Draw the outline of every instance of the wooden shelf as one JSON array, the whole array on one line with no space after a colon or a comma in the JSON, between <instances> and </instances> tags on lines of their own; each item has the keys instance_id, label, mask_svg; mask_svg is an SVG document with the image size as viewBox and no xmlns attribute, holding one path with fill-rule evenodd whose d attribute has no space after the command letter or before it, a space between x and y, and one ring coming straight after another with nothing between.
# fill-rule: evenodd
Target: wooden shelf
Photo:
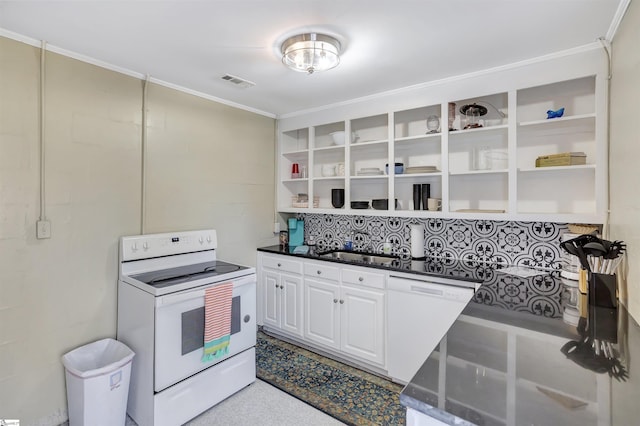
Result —
<instances>
[{"instance_id":1,"label":"wooden shelf","mask_svg":"<svg viewBox=\"0 0 640 426\"><path fill-rule=\"evenodd\" d=\"M590 114L585 114L570 116L564 116L559 118L539 120L522 122L518 124L520 127L535 126L542 126L558 124L559 123L584 120L591 119L595 119L596 116L594 112Z\"/></svg>"},{"instance_id":2,"label":"wooden shelf","mask_svg":"<svg viewBox=\"0 0 640 426\"><path fill-rule=\"evenodd\" d=\"M439 133L429 133L420 135L416 135L404 137L396 138L394 140L396 143L401 142L409 142L421 140L426 139L430 139L434 141L436 141L442 135L439 131Z\"/></svg>"},{"instance_id":3,"label":"wooden shelf","mask_svg":"<svg viewBox=\"0 0 640 426\"><path fill-rule=\"evenodd\" d=\"M345 179L345 177L343 176L332 176L326 177L322 176L324 177L315 177L311 179L314 181L332 181L337 180L341 181Z\"/></svg>"},{"instance_id":4,"label":"wooden shelf","mask_svg":"<svg viewBox=\"0 0 640 426\"><path fill-rule=\"evenodd\" d=\"M420 178L435 177L442 176L442 172L440 171L435 171L437 172L426 173L396 174L395 177L397 179L403 179Z\"/></svg>"},{"instance_id":5,"label":"wooden shelf","mask_svg":"<svg viewBox=\"0 0 640 426\"><path fill-rule=\"evenodd\" d=\"M539 167L529 168L519 168L517 172L526 173L532 173L530 172L540 173L556 171L570 171L591 170L595 170L597 165L593 164L588 164L584 165L562 166Z\"/></svg>"},{"instance_id":6,"label":"wooden shelf","mask_svg":"<svg viewBox=\"0 0 640 426\"><path fill-rule=\"evenodd\" d=\"M501 174L508 173L508 169L501 169L497 170L473 170L458 172L450 172L449 175L451 176L472 175L478 175L497 174Z\"/></svg>"},{"instance_id":7,"label":"wooden shelf","mask_svg":"<svg viewBox=\"0 0 640 426\"><path fill-rule=\"evenodd\" d=\"M375 140L358 142L352 143L350 144L351 148L362 147L367 146L384 144L388 143L388 139L383 139L381 140Z\"/></svg>"},{"instance_id":8,"label":"wooden shelf","mask_svg":"<svg viewBox=\"0 0 640 426\"><path fill-rule=\"evenodd\" d=\"M322 151L324 152L331 151L335 151L344 150L344 145L332 145L330 146L318 147L313 149L314 152L318 152Z\"/></svg>"},{"instance_id":9,"label":"wooden shelf","mask_svg":"<svg viewBox=\"0 0 640 426\"><path fill-rule=\"evenodd\" d=\"M350 179L355 180L374 180L387 179L388 175L383 174L381 175L372 175L368 176L364 175L359 175L351 176Z\"/></svg>"},{"instance_id":10,"label":"wooden shelf","mask_svg":"<svg viewBox=\"0 0 640 426\"><path fill-rule=\"evenodd\" d=\"M449 131L449 137L457 135L462 135L482 133L487 132L492 132L500 130L504 130L508 128L508 125L499 125L495 126L491 126L475 128L457 130L453 131Z\"/></svg>"}]
</instances>

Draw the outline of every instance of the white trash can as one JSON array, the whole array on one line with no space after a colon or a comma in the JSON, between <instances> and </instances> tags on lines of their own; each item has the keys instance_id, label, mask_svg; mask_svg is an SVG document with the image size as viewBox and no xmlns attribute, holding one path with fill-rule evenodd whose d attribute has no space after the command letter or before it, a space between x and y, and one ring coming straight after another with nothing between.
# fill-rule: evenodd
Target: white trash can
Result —
<instances>
[{"instance_id":1,"label":"white trash can","mask_svg":"<svg viewBox=\"0 0 640 426\"><path fill-rule=\"evenodd\" d=\"M69 420L69 426L106 426L125 425L128 394L132 360L135 354L132 350L122 343L113 339L107 338L77 348L65 354L62 358L65 370Z\"/></svg>"}]
</instances>

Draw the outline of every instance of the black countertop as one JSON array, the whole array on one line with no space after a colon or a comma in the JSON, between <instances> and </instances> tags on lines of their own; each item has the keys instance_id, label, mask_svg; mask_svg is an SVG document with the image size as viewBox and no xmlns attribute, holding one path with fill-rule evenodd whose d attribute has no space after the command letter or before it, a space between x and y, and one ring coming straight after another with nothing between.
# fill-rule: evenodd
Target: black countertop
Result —
<instances>
[{"instance_id":1,"label":"black countertop","mask_svg":"<svg viewBox=\"0 0 640 426\"><path fill-rule=\"evenodd\" d=\"M605 425L624 426L640 424L640 373L633 370L632 359L640 356L640 327L621 304L615 308L591 305L572 283L560 278L557 272L546 272L527 278L500 272L506 265L483 264L455 259L430 258L423 261L399 260L389 267L373 266L377 268L424 275L443 276L482 282L482 285L438 347L430 355L400 395L401 404L451 425ZM288 247L273 246L257 249L264 252L293 255ZM597 354L592 344L596 338L603 348ZM298 257L327 260L313 253Z\"/></svg>"},{"instance_id":2,"label":"black countertop","mask_svg":"<svg viewBox=\"0 0 640 426\"><path fill-rule=\"evenodd\" d=\"M552 309L525 309L521 306L511 310L505 300L510 297L508 292L490 303L477 295L469 304L441 342L401 393L401 403L448 424L509 425L639 425L640 375L632 369L632 358L640 356L640 327L621 304L616 308L590 305L574 288L562 284L561 312L554 313ZM555 296L538 294L530 299L532 304L555 305ZM598 346L602 348L598 354L592 344L596 339L605 343Z\"/></svg>"},{"instance_id":3,"label":"black countertop","mask_svg":"<svg viewBox=\"0 0 640 426\"><path fill-rule=\"evenodd\" d=\"M386 265L366 263L360 263L352 261L345 261L331 258L321 257L321 253L316 252L312 250L307 254L303 254L293 253L294 247L275 245L256 249L260 251L275 254L283 254L307 259L327 261L337 263L363 266L391 271L438 277L446 277L475 282L482 282L486 280L486 268L477 263L459 260L452 258L426 258L423 260L415 260L399 258L395 258L390 265Z\"/></svg>"}]
</instances>

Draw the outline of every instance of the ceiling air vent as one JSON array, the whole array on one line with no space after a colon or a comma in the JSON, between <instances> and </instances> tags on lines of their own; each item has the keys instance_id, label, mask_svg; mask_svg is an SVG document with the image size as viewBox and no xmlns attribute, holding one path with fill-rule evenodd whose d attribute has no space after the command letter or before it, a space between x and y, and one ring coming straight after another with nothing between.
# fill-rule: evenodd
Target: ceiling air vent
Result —
<instances>
[{"instance_id":1,"label":"ceiling air vent","mask_svg":"<svg viewBox=\"0 0 640 426\"><path fill-rule=\"evenodd\" d=\"M240 88L248 88L256 85L252 82L241 78L239 77L228 74L225 75L220 78Z\"/></svg>"}]
</instances>

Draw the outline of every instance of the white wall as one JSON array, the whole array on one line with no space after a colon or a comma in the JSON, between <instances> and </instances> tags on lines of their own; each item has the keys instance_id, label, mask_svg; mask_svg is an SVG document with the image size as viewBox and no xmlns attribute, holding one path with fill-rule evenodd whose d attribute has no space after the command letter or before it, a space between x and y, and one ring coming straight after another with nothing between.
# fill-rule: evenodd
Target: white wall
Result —
<instances>
[{"instance_id":1,"label":"white wall","mask_svg":"<svg viewBox=\"0 0 640 426\"><path fill-rule=\"evenodd\" d=\"M640 3L632 1L612 43L613 61L610 97L610 158L611 190L611 234L609 238L623 240L627 243L627 261L621 289L621 296L633 317L640 321L640 197L638 193L638 185L640 181L640 132L638 112L638 103L640 99L640 50L637 43L640 39Z\"/></svg>"},{"instance_id":2,"label":"white wall","mask_svg":"<svg viewBox=\"0 0 640 426\"><path fill-rule=\"evenodd\" d=\"M40 49L0 37L0 418L18 418L26 425L57 425L66 419L66 394L61 356L71 349L104 337L115 337L118 237L141 233L141 112L142 84L139 80L55 54L47 53L46 130L46 216L52 223L52 239L36 240L34 227L39 214L38 93ZM147 232L209 228L219 229L220 258L255 265L255 247L276 242L271 231L274 218L274 120L151 84L148 91L149 101Z\"/></svg>"},{"instance_id":3,"label":"white wall","mask_svg":"<svg viewBox=\"0 0 640 426\"><path fill-rule=\"evenodd\" d=\"M255 247L275 243L272 232L274 219L274 153L275 123L273 119L263 117L159 86L151 86L148 92L148 167L150 171L148 178L146 232L166 232L176 228L193 229L213 227L218 231L218 258L253 265L256 260Z\"/></svg>"}]
</instances>

